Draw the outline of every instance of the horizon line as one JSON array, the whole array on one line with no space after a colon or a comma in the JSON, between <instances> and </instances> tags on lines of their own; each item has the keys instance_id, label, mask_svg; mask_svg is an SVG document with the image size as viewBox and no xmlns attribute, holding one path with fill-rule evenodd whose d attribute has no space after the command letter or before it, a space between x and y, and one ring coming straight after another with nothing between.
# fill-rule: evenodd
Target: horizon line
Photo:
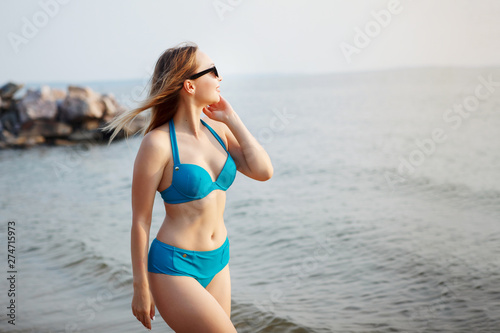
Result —
<instances>
[{"instance_id":1,"label":"horizon line","mask_svg":"<svg viewBox=\"0 0 500 333\"><path fill-rule=\"evenodd\" d=\"M427 65L423 66L409 66L393 67L373 69L358 69L330 71L322 73L323 72L271 72L249 73L236 73L226 74L226 76L237 77L260 77L299 76L310 76L344 74L355 74L375 72L384 72L408 70L435 69L483 69L500 68L500 65L467 66L456 66ZM17 84L30 85L72 85L97 84L127 82L144 80L144 78L124 78L122 79L108 79L86 80L76 80L71 83L67 80L41 81L28 81L6 80L2 85L6 84L10 82Z\"/></svg>"}]
</instances>

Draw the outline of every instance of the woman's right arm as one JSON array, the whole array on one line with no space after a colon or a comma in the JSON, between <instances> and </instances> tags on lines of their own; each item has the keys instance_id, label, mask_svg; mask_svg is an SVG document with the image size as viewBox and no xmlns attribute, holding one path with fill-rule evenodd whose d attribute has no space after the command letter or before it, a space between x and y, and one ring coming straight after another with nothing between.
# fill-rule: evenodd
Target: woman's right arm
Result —
<instances>
[{"instance_id":1,"label":"woman's right arm","mask_svg":"<svg viewBox=\"0 0 500 333\"><path fill-rule=\"evenodd\" d=\"M134 315L146 328L151 329L151 320L154 315L154 300L151 298L147 274L147 263L149 240L149 235L152 216L152 212L156 191L159 185L167 159L167 152L164 144L165 140L164 133L157 133L149 132L143 139L135 160L134 166L132 186L132 216L131 239L131 254L133 274L133 280L134 296L132 302L132 310Z\"/></svg>"}]
</instances>

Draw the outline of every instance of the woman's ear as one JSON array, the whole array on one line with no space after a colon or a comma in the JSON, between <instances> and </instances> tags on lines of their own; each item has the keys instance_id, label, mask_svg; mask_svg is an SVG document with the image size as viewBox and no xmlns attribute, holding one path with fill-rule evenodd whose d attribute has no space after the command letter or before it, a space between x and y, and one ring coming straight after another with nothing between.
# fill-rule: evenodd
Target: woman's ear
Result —
<instances>
[{"instance_id":1,"label":"woman's ear","mask_svg":"<svg viewBox=\"0 0 500 333\"><path fill-rule=\"evenodd\" d=\"M183 82L183 88L187 93L192 94L194 93L195 89L195 87L192 81L188 79Z\"/></svg>"}]
</instances>

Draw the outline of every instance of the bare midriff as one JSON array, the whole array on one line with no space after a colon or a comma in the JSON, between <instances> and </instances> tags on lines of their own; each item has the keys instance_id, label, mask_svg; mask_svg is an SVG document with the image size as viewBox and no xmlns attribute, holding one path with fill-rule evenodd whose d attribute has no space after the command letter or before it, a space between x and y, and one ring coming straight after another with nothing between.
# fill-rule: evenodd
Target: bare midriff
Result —
<instances>
[{"instance_id":1,"label":"bare midriff","mask_svg":"<svg viewBox=\"0 0 500 333\"><path fill-rule=\"evenodd\" d=\"M223 215L225 206L226 192L221 190L214 190L208 195L201 199L178 204L169 204L164 202L166 213L165 218L157 234L156 238L160 241L182 249L196 251L211 251L221 246L227 238L227 231L224 222Z\"/></svg>"}]
</instances>

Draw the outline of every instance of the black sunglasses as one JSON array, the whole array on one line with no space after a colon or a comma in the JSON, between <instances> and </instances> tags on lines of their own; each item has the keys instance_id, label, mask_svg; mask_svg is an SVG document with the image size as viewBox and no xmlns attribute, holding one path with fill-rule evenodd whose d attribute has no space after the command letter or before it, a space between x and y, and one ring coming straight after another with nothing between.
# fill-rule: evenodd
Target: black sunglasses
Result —
<instances>
[{"instance_id":1,"label":"black sunglasses","mask_svg":"<svg viewBox=\"0 0 500 333\"><path fill-rule=\"evenodd\" d=\"M190 77L188 78L192 80L193 80L198 78L208 73L213 72L218 79L219 77L217 70L215 66L214 66L210 68L193 75Z\"/></svg>"}]
</instances>

